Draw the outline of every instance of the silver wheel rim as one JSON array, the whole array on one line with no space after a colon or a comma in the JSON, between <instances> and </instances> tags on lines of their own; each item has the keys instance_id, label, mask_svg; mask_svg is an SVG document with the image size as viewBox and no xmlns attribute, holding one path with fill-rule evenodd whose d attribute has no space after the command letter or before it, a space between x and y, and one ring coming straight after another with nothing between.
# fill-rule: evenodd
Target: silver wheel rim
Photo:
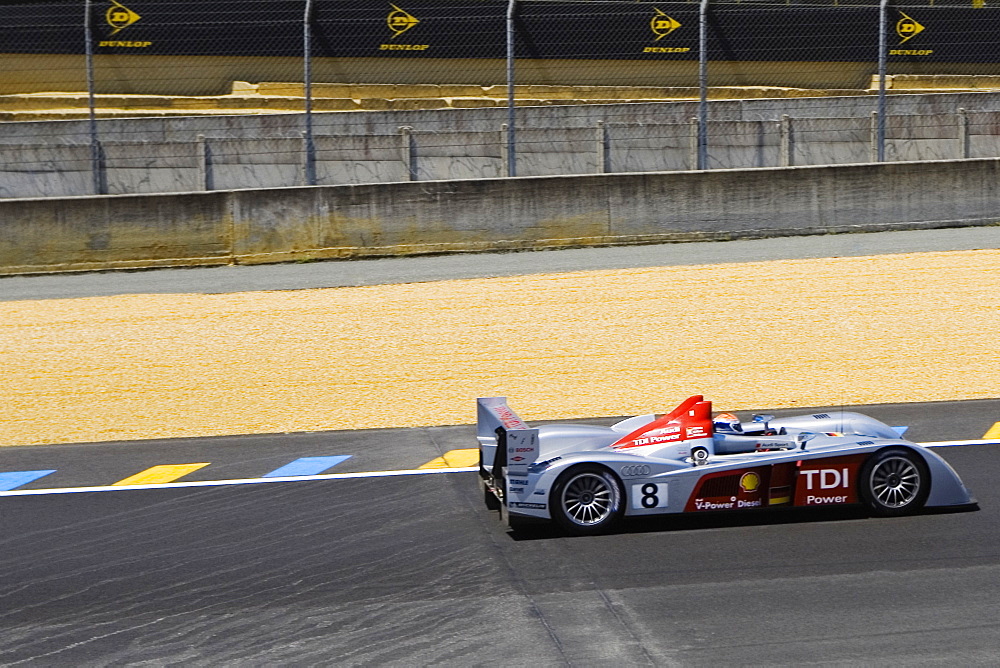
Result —
<instances>
[{"instance_id":1,"label":"silver wheel rim","mask_svg":"<svg viewBox=\"0 0 1000 668\"><path fill-rule=\"evenodd\" d=\"M913 502L919 492L921 484L920 472L914 464L907 458L899 456L894 456L877 463L870 476L871 490L876 500L885 507L892 508L902 508Z\"/></svg>"},{"instance_id":2,"label":"silver wheel rim","mask_svg":"<svg viewBox=\"0 0 1000 668\"><path fill-rule=\"evenodd\" d=\"M573 522L579 525L595 525L608 518L614 510L616 495L611 485L603 476L593 473L581 473L569 480L562 493L562 506L568 518Z\"/></svg>"}]
</instances>

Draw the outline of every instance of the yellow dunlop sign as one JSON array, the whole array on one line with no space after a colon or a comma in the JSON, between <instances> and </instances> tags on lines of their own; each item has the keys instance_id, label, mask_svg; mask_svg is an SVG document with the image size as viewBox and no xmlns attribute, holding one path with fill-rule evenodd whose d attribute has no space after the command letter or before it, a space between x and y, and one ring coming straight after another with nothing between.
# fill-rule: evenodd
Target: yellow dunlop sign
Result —
<instances>
[{"instance_id":1,"label":"yellow dunlop sign","mask_svg":"<svg viewBox=\"0 0 1000 668\"><path fill-rule=\"evenodd\" d=\"M106 13L106 22L114 29L110 34L112 35L140 20L141 16L119 3L115 0L111 0L111 5Z\"/></svg>"},{"instance_id":2,"label":"yellow dunlop sign","mask_svg":"<svg viewBox=\"0 0 1000 668\"><path fill-rule=\"evenodd\" d=\"M656 14L651 18L650 27L652 31L656 36L656 42L682 26L680 23L657 8L654 8Z\"/></svg>"},{"instance_id":3,"label":"yellow dunlop sign","mask_svg":"<svg viewBox=\"0 0 1000 668\"><path fill-rule=\"evenodd\" d=\"M393 38L397 37L416 25L420 21L392 3L390 6L394 9L387 15L387 24L390 30L394 33Z\"/></svg>"},{"instance_id":4,"label":"yellow dunlop sign","mask_svg":"<svg viewBox=\"0 0 1000 668\"><path fill-rule=\"evenodd\" d=\"M900 12L903 18L898 21L896 25L896 31L901 39L900 44L904 43L921 32L926 28L904 13Z\"/></svg>"}]
</instances>

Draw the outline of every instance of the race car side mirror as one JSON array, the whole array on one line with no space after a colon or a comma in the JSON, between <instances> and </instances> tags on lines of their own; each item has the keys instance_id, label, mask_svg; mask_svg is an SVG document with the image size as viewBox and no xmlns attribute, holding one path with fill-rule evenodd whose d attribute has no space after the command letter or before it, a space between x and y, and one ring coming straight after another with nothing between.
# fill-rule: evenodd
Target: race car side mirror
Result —
<instances>
[{"instance_id":1,"label":"race car side mirror","mask_svg":"<svg viewBox=\"0 0 1000 668\"><path fill-rule=\"evenodd\" d=\"M807 442L817 437L817 434L812 432L801 432L795 435L796 444L797 442L803 451Z\"/></svg>"}]
</instances>

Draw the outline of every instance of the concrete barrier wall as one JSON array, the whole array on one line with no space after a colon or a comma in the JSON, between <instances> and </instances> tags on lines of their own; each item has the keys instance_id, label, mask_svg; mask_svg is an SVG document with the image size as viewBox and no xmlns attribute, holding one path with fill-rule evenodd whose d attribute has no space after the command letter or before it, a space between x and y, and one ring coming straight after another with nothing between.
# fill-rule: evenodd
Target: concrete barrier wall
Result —
<instances>
[{"instance_id":1,"label":"concrete barrier wall","mask_svg":"<svg viewBox=\"0 0 1000 668\"><path fill-rule=\"evenodd\" d=\"M200 193L0 201L0 274L122 267L263 262L321 258L382 256L442 252L763 237L839 232L997 224L1000 219L1000 159L693 172L490 179L227 191Z\"/></svg>"},{"instance_id":2,"label":"concrete barrier wall","mask_svg":"<svg viewBox=\"0 0 1000 668\"><path fill-rule=\"evenodd\" d=\"M175 194L84 197L0 201L0 273L6 274L39 271L133 267L177 266L226 263L231 255L232 241L228 197L222 193L206 196Z\"/></svg>"},{"instance_id":3,"label":"concrete barrier wall","mask_svg":"<svg viewBox=\"0 0 1000 668\"><path fill-rule=\"evenodd\" d=\"M968 122L968 137L967 141L968 151L968 157L974 158L996 156L1000 155L1000 113L994 112L970 112L966 114Z\"/></svg>"},{"instance_id":4,"label":"concrete barrier wall","mask_svg":"<svg viewBox=\"0 0 1000 668\"><path fill-rule=\"evenodd\" d=\"M169 143L143 142L130 144L112 143L103 145L104 162L109 194L121 194L189 191L203 188L203 182L200 177L201 157L198 144L194 142L173 142ZM85 195L92 193L92 183L89 179L85 190L71 194ZM90 167L89 162L85 167L90 178ZM164 189L168 183L171 187Z\"/></svg>"},{"instance_id":5,"label":"concrete barrier wall","mask_svg":"<svg viewBox=\"0 0 1000 668\"><path fill-rule=\"evenodd\" d=\"M94 193L91 166L91 148L87 145L14 145L0 149L0 198L33 196L38 197L61 197Z\"/></svg>"},{"instance_id":6,"label":"concrete barrier wall","mask_svg":"<svg viewBox=\"0 0 1000 668\"><path fill-rule=\"evenodd\" d=\"M651 124L647 123L619 124L606 124L606 146L608 154L607 172L665 171L695 169L697 165L696 126L689 124Z\"/></svg>"},{"instance_id":7,"label":"concrete barrier wall","mask_svg":"<svg viewBox=\"0 0 1000 668\"><path fill-rule=\"evenodd\" d=\"M854 118L822 119L813 118L797 119L790 129L790 165L802 165L843 164L866 162L871 160L872 134L871 119L867 117ZM952 158L962 157L957 155Z\"/></svg>"},{"instance_id":8,"label":"concrete barrier wall","mask_svg":"<svg viewBox=\"0 0 1000 668\"><path fill-rule=\"evenodd\" d=\"M191 142L103 142L103 179L110 194L290 187L306 184L306 142L300 137L199 138ZM392 135L316 136L316 184L329 185L459 179L496 178L507 174L507 133L499 128L491 132L469 131L419 132L401 127ZM596 123L592 127L519 128L517 134L517 175L530 176L683 170L696 166L697 123ZM785 118L778 120L710 121L708 128L708 168L727 169L855 163L874 161L875 124L872 118ZM1000 156L1000 112L959 113L928 116L890 116L886 121L886 160L891 161L941 160ZM73 196L94 193L89 145L0 145L0 197Z\"/></svg>"}]
</instances>

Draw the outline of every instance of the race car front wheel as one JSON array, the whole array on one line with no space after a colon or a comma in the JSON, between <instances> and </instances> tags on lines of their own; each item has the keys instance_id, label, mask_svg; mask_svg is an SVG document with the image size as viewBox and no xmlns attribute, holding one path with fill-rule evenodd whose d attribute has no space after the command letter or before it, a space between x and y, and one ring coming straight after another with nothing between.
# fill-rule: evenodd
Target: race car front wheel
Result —
<instances>
[{"instance_id":1,"label":"race car front wheel","mask_svg":"<svg viewBox=\"0 0 1000 668\"><path fill-rule=\"evenodd\" d=\"M859 493L862 500L874 514L882 516L898 516L913 513L922 508L930 492L930 477L928 467L920 456L905 448L890 448L876 453L869 458L861 468L859 480Z\"/></svg>"},{"instance_id":2,"label":"race car front wheel","mask_svg":"<svg viewBox=\"0 0 1000 668\"><path fill-rule=\"evenodd\" d=\"M605 532L613 528L620 520L625 511L624 497L620 483L610 471L601 467L585 465L572 468L564 473L557 479L550 496L550 505L552 516L563 528L575 535L591 535Z\"/></svg>"}]
</instances>

